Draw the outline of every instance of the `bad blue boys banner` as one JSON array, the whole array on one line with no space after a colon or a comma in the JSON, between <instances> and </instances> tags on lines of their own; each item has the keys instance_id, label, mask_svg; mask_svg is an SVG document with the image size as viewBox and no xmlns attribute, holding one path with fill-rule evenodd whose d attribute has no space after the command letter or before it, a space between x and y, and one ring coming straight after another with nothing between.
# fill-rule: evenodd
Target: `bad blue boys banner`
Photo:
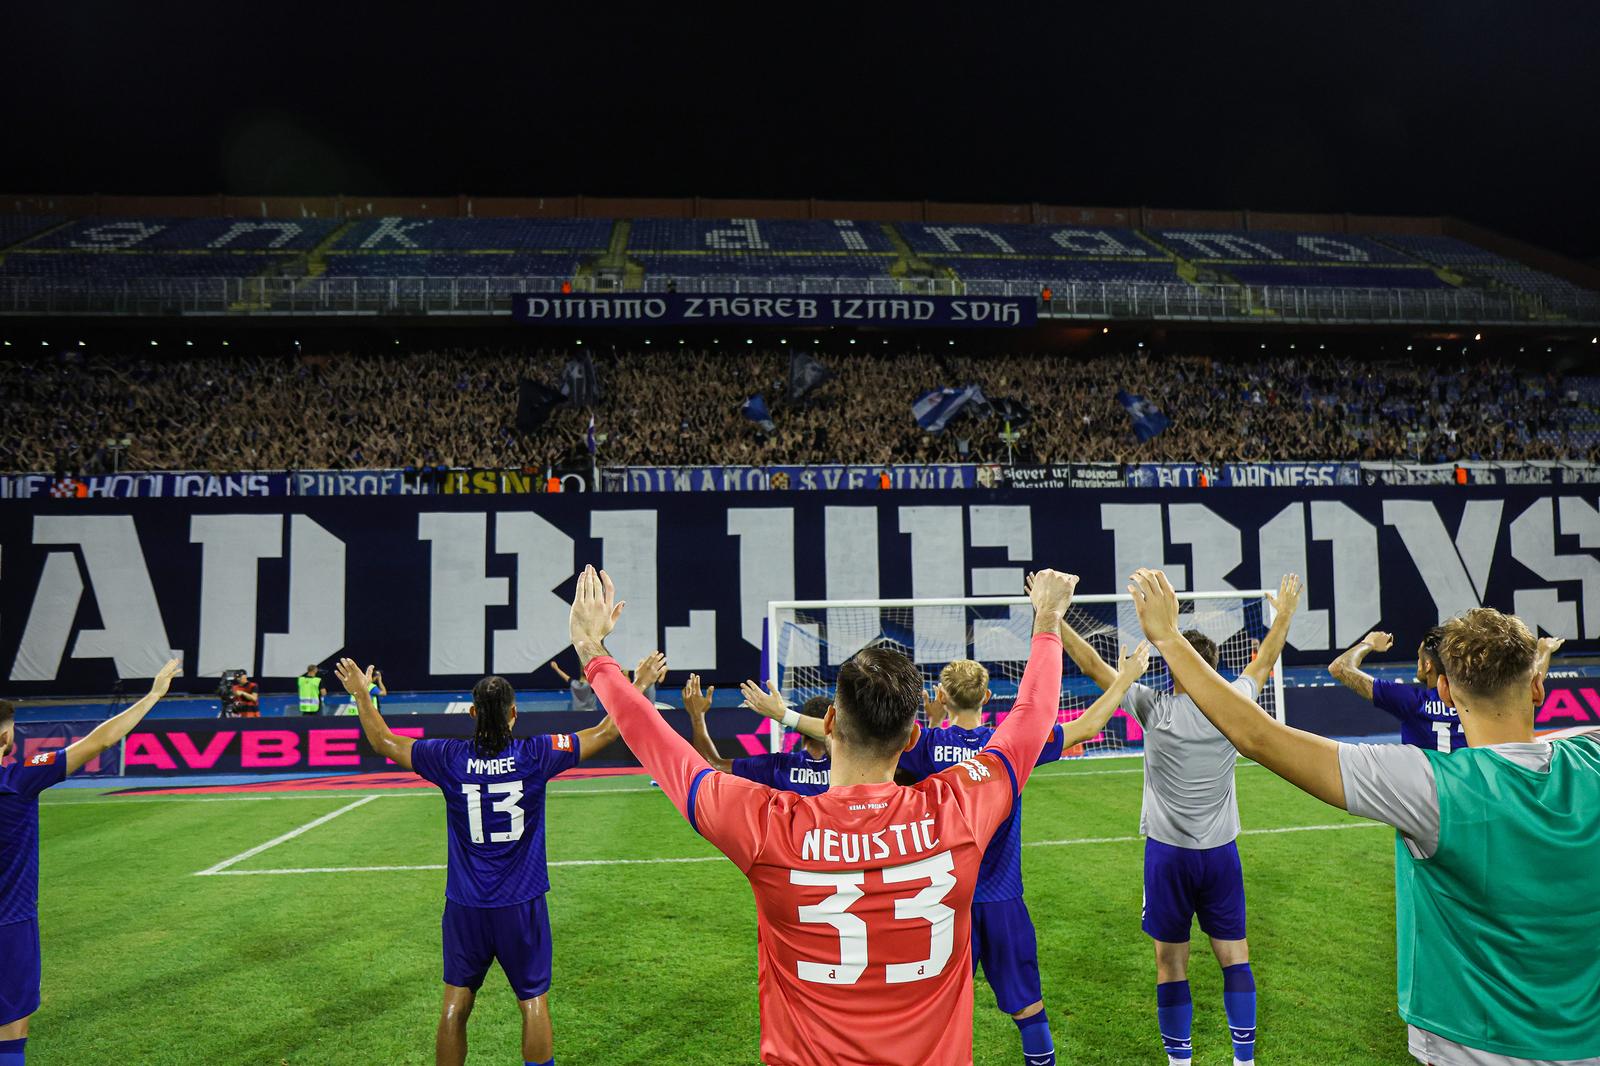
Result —
<instances>
[{"instance_id":1,"label":"bad blue boys banner","mask_svg":"<svg viewBox=\"0 0 1600 1066\"><path fill-rule=\"evenodd\" d=\"M433 496L33 500L0 507L0 663L8 695L83 694L135 688L175 652L185 658L187 691L211 691L221 670L246 668L268 688L343 653L380 664L394 689L462 689L487 672L507 674L520 686L566 647L567 604L576 568L590 561L609 567L630 606L612 648L628 665L660 647L676 672L697 670L720 685L756 675L769 599L986 596L1020 590L1025 571L1048 564L1080 573L1084 592L1118 592L1137 565L1163 566L1179 589L1257 588L1292 570L1308 577L1309 591L1290 634L1289 662L1321 664L1376 626L1394 631L1404 647L1440 620L1482 603L1514 611L1543 632L1569 637L1568 651L1600 648L1600 489L1469 486L1459 487L1318 487L1206 493L1136 489L752 492Z\"/></svg>"},{"instance_id":2,"label":"bad blue boys banner","mask_svg":"<svg viewBox=\"0 0 1600 1066\"><path fill-rule=\"evenodd\" d=\"M900 327L1008 328L1029 327L1036 325L1038 300L1032 297L861 296L777 294L633 294L621 295L553 294L519 294L512 299L515 319L533 324L605 326L673 326L726 324L760 326L866 325Z\"/></svg>"}]
</instances>

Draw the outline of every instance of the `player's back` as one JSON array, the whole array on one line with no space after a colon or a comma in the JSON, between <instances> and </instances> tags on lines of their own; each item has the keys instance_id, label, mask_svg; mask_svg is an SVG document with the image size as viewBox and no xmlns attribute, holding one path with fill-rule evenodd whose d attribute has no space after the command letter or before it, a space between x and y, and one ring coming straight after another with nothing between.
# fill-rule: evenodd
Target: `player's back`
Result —
<instances>
[{"instance_id":1,"label":"player's back","mask_svg":"<svg viewBox=\"0 0 1600 1066\"><path fill-rule=\"evenodd\" d=\"M974 896L974 902L983 903L1019 898L1022 894L1021 843L1022 800L1019 796L1011 814L994 834L985 852ZM950 725L925 729L914 748L901 757L900 768L919 778L943 771L977 755L988 745L995 732L995 727L984 725L971 728ZM1060 759L1063 748L1061 727L1057 725L1037 761L1042 764Z\"/></svg>"},{"instance_id":2,"label":"player's back","mask_svg":"<svg viewBox=\"0 0 1600 1066\"><path fill-rule=\"evenodd\" d=\"M525 902L549 890L546 862L544 811L545 782L577 763L578 745L576 736L559 734L512 740L499 752L490 756L479 752L471 741L455 739L419 740L412 748L413 765L418 774L438 786L447 806L448 844L447 899L463 906L500 907Z\"/></svg>"},{"instance_id":3,"label":"player's back","mask_svg":"<svg viewBox=\"0 0 1600 1066\"><path fill-rule=\"evenodd\" d=\"M972 1007L970 917L973 889L988 839L1009 812L1013 794L1004 760L991 752L910 787L881 784L848 786L812 798L771 791L753 816L760 841L746 870L757 900L763 1061L778 1066L902 1063L970 1064Z\"/></svg>"},{"instance_id":4,"label":"player's back","mask_svg":"<svg viewBox=\"0 0 1600 1066\"><path fill-rule=\"evenodd\" d=\"M0 925L32 918L37 914L39 867L39 822L38 795L44 789L65 779L66 750L59 749L40 753L0 768Z\"/></svg>"},{"instance_id":5,"label":"player's back","mask_svg":"<svg viewBox=\"0 0 1600 1066\"><path fill-rule=\"evenodd\" d=\"M1140 832L1162 843L1189 849L1210 849L1235 840L1240 830L1234 775L1238 754L1231 742L1207 720L1190 696L1161 692L1135 683L1123 702L1145 729L1144 786ZM1255 685L1243 675L1231 684L1254 702L1256 696Z\"/></svg>"}]
</instances>

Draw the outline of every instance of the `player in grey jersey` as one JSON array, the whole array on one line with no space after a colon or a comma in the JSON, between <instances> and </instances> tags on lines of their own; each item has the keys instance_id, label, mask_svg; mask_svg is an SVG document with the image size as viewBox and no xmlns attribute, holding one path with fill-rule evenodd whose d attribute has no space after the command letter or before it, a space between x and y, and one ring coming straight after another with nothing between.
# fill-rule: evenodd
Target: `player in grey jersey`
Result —
<instances>
[{"instance_id":1,"label":"player in grey jersey","mask_svg":"<svg viewBox=\"0 0 1600 1066\"><path fill-rule=\"evenodd\" d=\"M1187 1066L1192 1056L1192 1001L1187 978L1191 926L1197 914L1224 974L1224 1001L1237 1063L1253 1062L1255 1037L1255 985L1249 962L1242 870L1235 840L1240 830L1234 775L1237 752L1176 682L1169 694L1135 683L1123 703L1145 729L1144 784L1140 831L1145 837L1143 930L1155 941L1157 1016L1169 1063ZM1232 686L1254 703L1281 653L1301 591L1298 576L1284 576L1277 596L1267 596L1276 613L1264 641ZM1083 638L1063 622L1061 635L1066 653L1085 675L1105 690L1117 674ZM1214 668L1219 658L1216 643L1199 630L1188 630L1182 636Z\"/></svg>"}]
</instances>

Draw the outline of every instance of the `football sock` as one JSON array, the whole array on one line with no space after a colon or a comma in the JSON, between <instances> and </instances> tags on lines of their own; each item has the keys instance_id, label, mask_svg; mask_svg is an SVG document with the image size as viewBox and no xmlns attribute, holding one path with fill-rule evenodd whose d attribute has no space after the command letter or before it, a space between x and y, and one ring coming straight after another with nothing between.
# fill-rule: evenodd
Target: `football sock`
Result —
<instances>
[{"instance_id":1,"label":"football sock","mask_svg":"<svg viewBox=\"0 0 1600 1066\"><path fill-rule=\"evenodd\" d=\"M524 1066L554 1066L555 1060L553 1058L543 1063L534 1063L525 1061Z\"/></svg>"},{"instance_id":2,"label":"football sock","mask_svg":"<svg viewBox=\"0 0 1600 1066\"><path fill-rule=\"evenodd\" d=\"M1192 1044L1191 1035L1193 1008L1189 982L1185 980L1156 985L1157 1010L1158 1022L1163 1043L1170 1063L1187 1064L1192 1060Z\"/></svg>"},{"instance_id":3,"label":"football sock","mask_svg":"<svg viewBox=\"0 0 1600 1066\"><path fill-rule=\"evenodd\" d=\"M1252 972L1248 962L1223 968L1223 1001L1233 1043L1236 1063L1253 1063L1256 1034L1256 990Z\"/></svg>"},{"instance_id":4,"label":"football sock","mask_svg":"<svg viewBox=\"0 0 1600 1066\"><path fill-rule=\"evenodd\" d=\"M1056 1066L1056 1059L1051 1030L1046 1012L1042 1010L1038 1013L1023 1019L1014 1019L1020 1033L1025 1066Z\"/></svg>"},{"instance_id":5,"label":"football sock","mask_svg":"<svg viewBox=\"0 0 1600 1066\"><path fill-rule=\"evenodd\" d=\"M25 1046L28 1038L23 1038L5 1041L0 1041L0 1066L25 1066Z\"/></svg>"}]
</instances>

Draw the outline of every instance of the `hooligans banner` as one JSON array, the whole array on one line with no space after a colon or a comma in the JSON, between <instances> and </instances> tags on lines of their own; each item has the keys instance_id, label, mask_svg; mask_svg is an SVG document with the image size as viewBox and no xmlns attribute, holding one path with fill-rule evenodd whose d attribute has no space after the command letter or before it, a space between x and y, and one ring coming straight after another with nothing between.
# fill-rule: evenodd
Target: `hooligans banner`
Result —
<instances>
[{"instance_id":1,"label":"hooligans banner","mask_svg":"<svg viewBox=\"0 0 1600 1066\"><path fill-rule=\"evenodd\" d=\"M1405 646L1436 622L1482 603L1517 612L1540 631L1569 637L1568 652L1600 649L1600 493L1596 489L1469 485L1444 487L1326 486L1204 493L1129 488L1073 491L961 490L389 496L275 499L38 500L0 507L0 665L9 693L22 697L106 691L150 677L175 650L185 658L182 691L211 692L221 671L243 667L262 680L287 679L343 653L384 666L397 690L464 689L485 673L508 674L516 685L567 647L568 600L577 568L588 561L608 566L629 604L612 649L626 663L661 648L676 671L695 670L717 685L757 676L768 601L798 598L950 597L1018 590L1028 569L1055 565L1079 573L1084 592L1118 592L1138 565L1164 566L1180 589L1272 588L1285 571L1306 575L1309 589L1289 638L1289 663L1323 663L1374 627L1391 630Z\"/></svg>"},{"instance_id":2,"label":"hooligans banner","mask_svg":"<svg viewBox=\"0 0 1600 1066\"><path fill-rule=\"evenodd\" d=\"M553 294L519 294L512 299L515 319L532 324L555 324L573 326L680 326L726 324L758 326L813 326L856 325L927 328L1015 328L1036 326L1038 301L1035 297L863 296L777 294L630 294L623 295Z\"/></svg>"}]
</instances>

